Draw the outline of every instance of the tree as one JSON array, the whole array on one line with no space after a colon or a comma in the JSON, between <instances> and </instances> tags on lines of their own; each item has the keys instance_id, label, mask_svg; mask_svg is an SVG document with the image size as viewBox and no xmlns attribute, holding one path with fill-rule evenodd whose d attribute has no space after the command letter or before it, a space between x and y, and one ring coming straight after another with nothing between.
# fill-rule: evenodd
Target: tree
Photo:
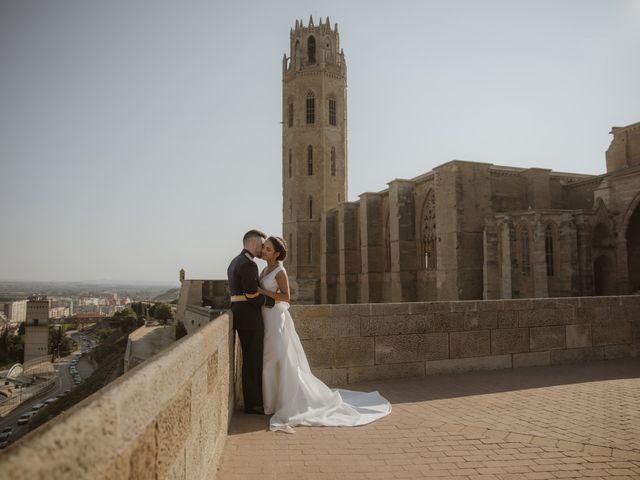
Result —
<instances>
[{"instance_id":1,"label":"tree","mask_svg":"<svg viewBox=\"0 0 640 480\"><path fill-rule=\"evenodd\" d=\"M183 323L178 321L176 325L176 340L178 340L183 337L187 335L188 333Z\"/></svg>"},{"instance_id":2,"label":"tree","mask_svg":"<svg viewBox=\"0 0 640 480\"><path fill-rule=\"evenodd\" d=\"M144 304L141 302L133 302L130 307L136 314L140 317L144 316Z\"/></svg>"},{"instance_id":3,"label":"tree","mask_svg":"<svg viewBox=\"0 0 640 480\"><path fill-rule=\"evenodd\" d=\"M67 356L71 350L71 344L72 340L66 336L67 327L62 325L58 326L49 326L49 353L59 357Z\"/></svg>"},{"instance_id":4,"label":"tree","mask_svg":"<svg viewBox=\"0 0 640 480\"><path fill-rule=\"evenodd\" d=\"M162 323L166 324L168 320L172 319L173 317L172 311L170 306L164 303L160 303L155 305L153 317L161 321Z\"/></svg>"},{"instance_id":5,"label":"tree","mask_svg":"<svg viewBox=\"0 0 640 480\"><path fill-rule=\"evenodd\" d=\"M119 319L120 328L126 335L136 329L139 324L138 316L133 310L129 308L125 308L124 310L115 313L113 317L115 319Z\"/></svg>"}]
</instances>

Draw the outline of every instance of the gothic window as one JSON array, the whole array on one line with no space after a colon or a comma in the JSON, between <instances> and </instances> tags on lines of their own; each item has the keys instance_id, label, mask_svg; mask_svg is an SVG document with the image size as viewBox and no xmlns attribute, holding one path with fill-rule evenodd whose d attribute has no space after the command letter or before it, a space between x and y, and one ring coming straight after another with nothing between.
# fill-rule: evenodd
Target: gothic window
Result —
<instances>
[{"instance_id":1,"label":"gothic window","mask_svg":"<svg viewBox=\"0 0 640 480\"><path fill-rule=\"evenodd\" d=\"M554 245L553 230L551 225L547 225L545 229L545 256L546 262L547 276L554 276Z\"/></svg>"},{"instance_id":2,"label":"gothic window","mask_svg":"<svg viewBox=\"0 0 640 480\"><path fill-rule=\"evenodd\" d=\"M313 256L313 238L312 233L308 233L308 258L308 262L306 262L310 265L312 264Z\"/></svg>"},{"instance_id":3,"label":"gothic window","mask_svg":"<svg viewBox=\"0 0 640 480\"><path fill-rule=\"evenodd\" d=\"M435 203L435 197L433 191L430 191L427 195L423 208L422 215L422 233L421 237L422 251L422 257L424 260L423 267L427 270L437 270L437 247L436 226Z\"/></svg>"},{"instance_id":4,"label":"gothic window","mask_svg":"<svg viewBox=\"0 0 640 480\"><path fill-rule=\"evenodd\" d=\"M311 65L316 63L316 42L314 37L310 36L308 39L307 47L308 51L308 61Z\"/></svg>"},{"instance_id":5,"label":"gothic window","mask_svg":"<svg viewBox=\"0 0 640 480\"><path fill-rule=\"evenodd\" d=\"M309 219L312 219L313 217L313 199L310 195L308 202L309 212Z\"/></svg>"},{"instance_id":6,"label":"gothic window","mask_svg":"<svg viewBox=\"0 0 640 480\"><path fill-rule=\"evenodd\" d=\"M288 105L288 125L289 127L293 127L294 117L294 106L293 102L290 101Z\"/></svg>"},{"instance_id":7,"label":"gothic window","mask_svg":"<svg viewBox=\"0 0 640 480\"><path fill-rule=\"evenodd\" d=\"M288 161L289 159L288 168L288 175L290 179L292 176L292 152L290 148L289 152L289 156Z\"/></svg>"},{"instance_id":8,"label":"gothic window","mask_svg":"<svg viewBox=\"0 0 640 480\"><path fill-rule=\"evenodd\" d=\"M329 99L329 121L330 125L337 125L336 116L336 100L334 99Z\"/></svg>"},{"instance_id":9,"label":"gothic window","mask_svg":"<svg viewBox=\"0 0 640 480\"><path fill-rule=\"evenodd\" d=\"M306 124L315 124L315 99L313 93L309 92L306 98Z\"/></svg>"},{"instance_id":10,"label":"gothic window","mask_svg":"<svg viewBox=\"0 0 640 480\"><path fill-rule=\"evenodd\" d=\"M521 271L522 275L528 276L530 273L530 244L529 231L527 225L522 225L520 231L521 263Z\"/></svg>"},{"instance_id":11,"label":"gothic window","mask_svg":"<svg viewBox=\"0 0 640 480\"><path fill-rule=\"evenodd\" d=\"M308 176L312 176L313 174L313 148L310 144L307 149L307 172Z\"/></svg>"},{"instance_id":12,"label":"gothic window","mask_svg":"<svg viewBox=\"0 0 640 480\"><path fill-rule=\"evenodd\" d=\"M331 152L331 176L335 176L336 174L336 160L335 147L332 147Z\"/></svg>"}]
</instances>

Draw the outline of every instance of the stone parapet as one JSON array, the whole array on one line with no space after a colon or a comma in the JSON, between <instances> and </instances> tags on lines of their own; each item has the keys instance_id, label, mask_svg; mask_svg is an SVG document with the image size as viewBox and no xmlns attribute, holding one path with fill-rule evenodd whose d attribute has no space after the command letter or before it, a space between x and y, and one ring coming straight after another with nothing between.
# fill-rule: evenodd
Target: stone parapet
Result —
<instances>
[{"instance_id":1,"label":"stone parapet","mask_svg":"<svg viewBox=\"0 0 640 480\"><path fill-rule=\"evenodd\" d=\"M307 351L312 369L322 379L334 386L393 377L416 376L479 370L536 366L604 359L636 357L640 356L640 296L624 296L436 302L375 304L294 306L290 310L299 335Z\"/></svg>"},{"instance_id":2,"label":"stone parapet","mask_svg":"<svg viewBox=\"0 0 640 480\"><path fill-rule=\"evenodd\" d=\"M184 338L7 448L0 457L0 472L7 472L13 480L102 479L210 479L215 477L224 447L234 403L232 383L234 352L230 315L224 314L197 331Z\"/></svg>"}]
</instances>

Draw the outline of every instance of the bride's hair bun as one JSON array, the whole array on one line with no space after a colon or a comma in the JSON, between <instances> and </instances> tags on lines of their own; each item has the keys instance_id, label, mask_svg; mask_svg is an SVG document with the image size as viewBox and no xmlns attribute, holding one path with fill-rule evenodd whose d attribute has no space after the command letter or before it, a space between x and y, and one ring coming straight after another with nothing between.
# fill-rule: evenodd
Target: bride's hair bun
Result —
<instances>
[{"instance_id":1,"label":"bride's hair bun","mask_svg":"<svg viewBox=\"0 0 640 480\"><path fill-rule=\"evenodd\" d=\"M278 253L278 261L282 261L286 258L288 249L285 240L280 237L271 236L267 239L273 244L274 248Z\"/></svg>"}]
</instances>

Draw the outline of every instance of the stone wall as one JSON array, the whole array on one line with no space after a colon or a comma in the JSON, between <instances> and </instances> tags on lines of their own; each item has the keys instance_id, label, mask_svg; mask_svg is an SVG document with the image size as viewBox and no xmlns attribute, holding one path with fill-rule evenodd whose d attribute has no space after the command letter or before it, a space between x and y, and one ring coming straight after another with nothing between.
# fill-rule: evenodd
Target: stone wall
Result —
<instances>
[{"instance_id":1,"label":"stone wall","mask_svg":"<svg viewBox=\"0 0 640 480\"><path fill-rule=\"evenodd\" d=\"M0 456L0 472L9 472L12 479L46 480L69 479L113 480L134 479L209 479L215 477L224 447L234 402L230 379L232 374L233 354L230 316L225 314L179 341L167 349L7 448Z\"/></svg>"},{"instance_id":2,"label":"stone wall","mask_svg":"<svg viewBox=\"0 0 640 480\"><path fill-rule=\"evenodd\" d=\"M331 385L342 385L385 378L429 375L487 369L511 368L638 356L640 352L640 296L613 296L609 297L595 297L381 304L293 306L291 312L314 373Z\"/></svg>"}]
</instances>

